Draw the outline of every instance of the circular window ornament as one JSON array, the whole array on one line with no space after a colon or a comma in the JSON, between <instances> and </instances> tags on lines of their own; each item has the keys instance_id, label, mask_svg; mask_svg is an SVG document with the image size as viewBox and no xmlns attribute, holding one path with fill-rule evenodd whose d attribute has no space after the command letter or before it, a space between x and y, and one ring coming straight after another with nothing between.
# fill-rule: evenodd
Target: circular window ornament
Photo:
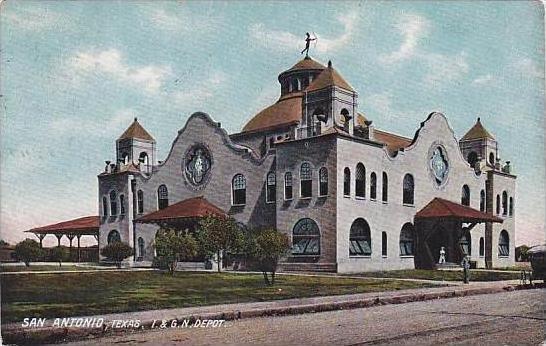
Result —
<instances>
[{"instance_id":1,"label":"circular window ornament","mask_svg":"<svg viewBox=\"0 0 546 346\"><path fill-rule=\"evenodd\" d=\"M185 173L186 178L191 185L198 187L204 185L209 178L212 164L211 156L209 151L203 144L195 144L186 153L183 165L184 165L183 169Z\"/></svg>"},{"instance_id":2,"label":"circular window ornament","mask_svg":"<svg viewBox=\"0 0 546 346\"><path fill-rule=\"evenodd\" d=\"M442 186L447 181L449 170L449 165L446 153L442 146L438 145L433 145L429 152L429 169L434 180L437 186Z\"/></svg>"}]
</instances>

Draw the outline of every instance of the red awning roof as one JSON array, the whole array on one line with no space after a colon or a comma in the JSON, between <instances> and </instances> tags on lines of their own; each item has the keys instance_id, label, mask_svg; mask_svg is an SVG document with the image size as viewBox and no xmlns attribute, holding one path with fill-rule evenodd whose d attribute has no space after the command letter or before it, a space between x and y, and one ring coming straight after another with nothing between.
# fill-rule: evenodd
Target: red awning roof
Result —
<instances>
[{"instance_id":1,"label":"red awning roof","mask_svg":"<svg viewBox=\"0 0 546 346\"><path fill-rule=\"evenodd\" d=\"M227 216L226 212L211 203L202 196L198 197L187 199L169 206L165 208L145 215L136 220L137 222L146 223L152 223L170 220L181 219L198 218L210 215L225 217Z\"/></svg>"},{"instance_id":2,"label":"red awning roof","mask_svg":"<svg viewBox=\"0 0 546 346\"><path fill-rule=\"evenodd\" d=\"M98 234L99 226L99 216L88 216L53 224L44 226L31 229L25 232L45 234L63 233L65 234L72 233L76 233L90 235L94 234Z\"/></svg>"},{"instance_id":3,"label":"red awning roof","mask_svg":"<svg viewBox=\"0 0 546 346\"><path fill-rule=\"evenodd\" d=\"M464 205L440 198L435 198L415 215L415 218L438 218L459 219L464 222L490 222L503 223L502 219L490 214L484 213L480 211Z\"/></svg>"}]
</instances>

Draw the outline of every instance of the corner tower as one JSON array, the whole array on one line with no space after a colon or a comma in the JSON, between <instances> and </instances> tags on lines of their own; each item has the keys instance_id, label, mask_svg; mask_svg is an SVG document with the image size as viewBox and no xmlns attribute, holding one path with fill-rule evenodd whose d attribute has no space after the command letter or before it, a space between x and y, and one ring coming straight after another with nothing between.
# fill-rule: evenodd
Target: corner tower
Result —
<instances>
[{"instance_id":1,"label":"corner tower","mask_svg":"<svg viewBox=\"0 0 546 346\"><path fill-rule=\"evenodd\" d=\"M333 67L330 60L327 68L322 71L304 91L302 110L302 121L298 133L298 137L302 138L317 135L331 128L337 127L352 135L357 114L357 93Z\"/></svg>"},{"instance_id":2,"label":"corner tower","mask_svg":"<svg viewBox=\"0 0 546 346\"><path fill-rule=\"evenodd\" d=\"M116 158L118 163L126 165L131 164L139 166L141 171L148 172L155 163L156 157L156 141L142 126L136 117L133 122L121 136L116 141Z\"/></svg>"},{"instance_id":3,"label":"corner tower","mask_svg":"<svg viewBox=\"0 0 546 346\"><path fill-rule=\"evenodd\" d=\"M460 139L459 144L460 149L463 155L471 166L477 169L480 169L485 166L494 169L500 161L498 153L498 144L494 136L489 133L482 124L480 118L478 117L476 122L470 130Z\"/></svg>"}]
</instances>

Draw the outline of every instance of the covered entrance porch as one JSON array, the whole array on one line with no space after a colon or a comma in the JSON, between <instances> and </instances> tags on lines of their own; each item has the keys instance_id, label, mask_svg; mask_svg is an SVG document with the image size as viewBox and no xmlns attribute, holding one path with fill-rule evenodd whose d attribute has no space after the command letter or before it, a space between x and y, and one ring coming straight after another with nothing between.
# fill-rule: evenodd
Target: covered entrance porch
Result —
<instances>
[{"instance_id":1,"label":"covered entrance porch","mask_svg":"<svg viewBox=\"0 0 546 346\"><path fill-rule=\"evenodd\" d=\"M472 230L478 223L491 222L501 223L504 221L499 218L464 205L440 198L435 198L416 214L414 218L415 232L415 255L414 260L416 269L431 269L437 267L440 260L441 253L443 253L446 265L452 264L459 265L465 255L471 255Z\"/></svg>"},{"instance_id":2,"label":"covered entrance porch","mask_svg":"<svg viewBox=\"0 0 546 346\"><path fill-rule=\"evenodd\" d=\"M207 200L202 196L181 201L145 215L135 220L135 224L154 224L164 229L172 229L177 233L186 231L195 235L199 226L199 222L203 217L211 215L217 217L224 218L228 217L227 213ZM178 267L190 269L216 269L212 267L217 265L216 261L208 261L204 254L199 254L190 261L179 263ZM137 249L137 259L138 257L139 249ZM137 226L135 228L138 234Z\"/></svg>"}]
</instances>

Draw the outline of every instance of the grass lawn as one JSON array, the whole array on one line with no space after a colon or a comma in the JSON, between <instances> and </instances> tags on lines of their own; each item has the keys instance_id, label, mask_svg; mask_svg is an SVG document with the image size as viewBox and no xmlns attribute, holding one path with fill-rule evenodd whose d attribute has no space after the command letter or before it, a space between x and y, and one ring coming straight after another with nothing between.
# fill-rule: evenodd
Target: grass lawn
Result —
<instances>
[{"instance_id":1,"label":"grass lawn","mask_svg":"<svg viewBox=\"0 0 546 346\"><path fill-rule=\"evenodd\" d=\"M463 271L438 270L409 269L411 270L398 270L388 271L370 272L356 275L370 277L393 278L422 279L446 281L463 281ZM481 270L470 270L470 281L490 281L509 280L520 279L520 273L507 271L505 272L500 272Z\"/></svg>"},{"instance_id":2,"label":"grass lawn","mask_svg":"<svg viewBox=\"0 0 546 346\"><path fill-rule=\"evenodd\" d=\"M425 287L430 287L427 284L401 281L356 279L335 277L313 277L289 275L278 275L276 284L272 287L264 285L262 276L257 274L205 273L177 272L174 277L160 272L98 272L93 273L31 274L3 276L1 282L2 306L2 322L20 321L25 317L65 317L166 308L187 307L227 303L254 302L302 297L359 293Z\"/></svg>"},{"instance_id":3,"label":"grass lawn","mask_svg":"<svg viewBox=\"0 0 546 346\"><path fill-rule=\"evenodd\" d=\"M0 269L1 272L13 272L36 271L67 271L88 270L92 270L111 269L116 267L98 267L94 266L92 267L83 265L63 264L60 268L58 264L44 265L31 265L27 267L23 264L14 266L13 265L7 266L1 266Z\"/></svg>"}]
</instances>

